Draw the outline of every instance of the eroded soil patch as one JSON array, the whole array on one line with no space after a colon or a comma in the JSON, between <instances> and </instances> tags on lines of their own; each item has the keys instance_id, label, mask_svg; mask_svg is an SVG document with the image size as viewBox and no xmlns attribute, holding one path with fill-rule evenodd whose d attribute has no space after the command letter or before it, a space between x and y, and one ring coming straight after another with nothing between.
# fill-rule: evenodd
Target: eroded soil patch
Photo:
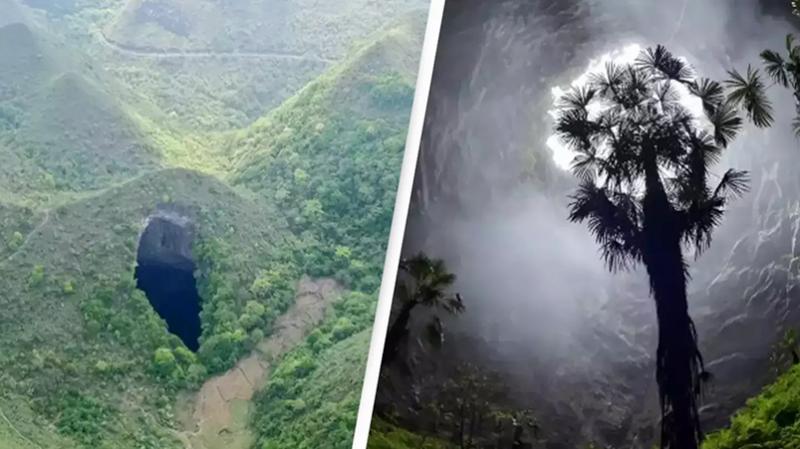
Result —
<instances>
[{"instance_id":1,"label":"eroded soil patch","mask_svg":"<svg viewBox=\"0 0 800 449\"><path fill-rule=\"evenodd\" d=\"M305 277L299 283L295 302L286 313L276 320L274 333L262 341L252 353L227 372L208 380L197 393L182 396L176 408L182 429L181 438L188 449L248 449L254 440L247 428L251 407L251 399L256 392L265 386L275 361L304 341L306 337L323 319L329 307L342 291L335 281L328 279L313 280Z\"/></svg>"}]
</instances>

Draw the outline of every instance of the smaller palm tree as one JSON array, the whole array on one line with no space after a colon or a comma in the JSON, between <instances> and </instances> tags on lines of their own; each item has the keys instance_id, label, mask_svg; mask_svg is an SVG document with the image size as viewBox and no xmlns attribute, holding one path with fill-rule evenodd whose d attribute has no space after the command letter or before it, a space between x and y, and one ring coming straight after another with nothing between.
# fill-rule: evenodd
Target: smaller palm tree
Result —
<instances>
[{"instance_id":1,"label":"smaller palm tree","mask_svg":"<svg viewBox=\"0 0 800 449\"><path fill-rule=\"evenodd\" d=\"M729 103L744 110L755 125L762 128L771 126L774 121L772 105L765 93L768 88L762 80L758 70L748 66L746 74L742 74L735 70L728 71L730 77L725 83L729 90L727 97ZM785 40L785 54L768 48L759 54L767 76L772 79L774 85L778 85L791 90L795 99L795 116L792 125L795 135L800 139L800 46L796 42L794 35L788 34ZM797 15L800 0L795 0L793 4Z\"/></svg>"},{"instance_id":2,"label":"smaller palm tree","mask_svg":"<svg viewBox=\"0 0 800 449\"><path fill-rule=\"evenodd\" d=\"M786 54L782 56L779 52L768 49L763 51L760 55L765 67L765 71L773 80L777 84L792 90L795 98L796 112L796 116L793 122L793 128L797 136L800 137L800 45L796 44L795 37L791 34L787 34L785 42L785 46Z\"/></svg>"},{"instance_id":3,"label":"smaller palm tree","mask_svg":"<svg viewBox=\"0 0 800 449\"><path fill-rule=\"evenodd\" d=\"M460 293L452 294L447 292L456 280L455 275L447 271L444 262L439 259L432 259L421 253L415 256L400 262L401 277L399 275L395 295L395 301L400 303L400 308L388 331L384 351L383 364L387 365L393 361L400 346L407 336L411 312L420 306L436 309L441 309L451 314L457 314L463 312L464 306ZM429 332L437 334L441 340L441 321L438 316L434 315L431 323L428 327Z\"/></svg>"}]
</instances>

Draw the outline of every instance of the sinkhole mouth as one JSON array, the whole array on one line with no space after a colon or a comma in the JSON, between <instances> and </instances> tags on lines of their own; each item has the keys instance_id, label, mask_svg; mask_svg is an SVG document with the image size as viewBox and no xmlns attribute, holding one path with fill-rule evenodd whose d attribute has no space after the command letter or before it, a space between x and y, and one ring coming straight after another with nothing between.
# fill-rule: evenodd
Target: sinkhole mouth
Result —
<instances>
[{"instance_id":1,"label":"sinkhole mouth","mask_svg":"<svg viewBox=\"0 0 800 449\"><path fill-rule=\"evenodd\" d=\"M178 216L156 216L149 219L144 231L140 237L135 274L137 288L144 292L155 311L166 321L169 332L179 337L189 350L198 351L201 329L200 315L201 303L194 276L195 264L191 253L193 234L189 220Z\"/></svg>"}]
</instances>

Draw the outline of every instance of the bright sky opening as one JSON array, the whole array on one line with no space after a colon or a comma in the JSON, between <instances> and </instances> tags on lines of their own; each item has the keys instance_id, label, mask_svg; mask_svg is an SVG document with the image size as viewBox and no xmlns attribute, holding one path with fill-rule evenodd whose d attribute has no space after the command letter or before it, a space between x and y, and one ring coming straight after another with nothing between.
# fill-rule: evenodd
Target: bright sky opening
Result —
<instances>
[{"instance_id":1,"label":"bright sky opening","mask_svg":"<svg viewBox=\"0 0 800 449\"><path fill-rule=\"evenodd\" d=\"M586 70L577 78L569 84L574 87L582 86L588 83L591 74L601 72L605 69L605 65L610 62L621 65L633 63L642 51L642 47L638 44L631 44L602 55L598 58L590 60ZM567 147L554 133L547 138L546 144L552 152L553 160L558 167L564 170L569 170L576 153ZM679 83L672 83L678 95L680 103L696 118L703 117L702 101L691 95L686 87ZM554 102L568 90L557 86L551 89ZM595 103L589 106L589 113L593 114L602 110L602 105ZM554 108L547 112L555 119L557 112Z\"/></svg>"}]
</instances>

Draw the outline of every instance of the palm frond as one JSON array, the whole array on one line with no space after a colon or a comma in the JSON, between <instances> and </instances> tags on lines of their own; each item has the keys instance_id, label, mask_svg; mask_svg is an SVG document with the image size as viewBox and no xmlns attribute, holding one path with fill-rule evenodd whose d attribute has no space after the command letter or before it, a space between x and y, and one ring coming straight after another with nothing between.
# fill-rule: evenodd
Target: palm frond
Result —
<instances>
[{"instance_id":1,"label":"palm frond","mask_svg":"<svg viewBox=\"0 0 800 449\"><path fill-rule=\"evenodd\" d=\"M413 282L413 287L409 289L406 295L410 295L412 301L430 306L436 305L445 295L448 288L455 282L456 278L454 274L447 271L443 260L439 259L433 259L422 253L420 253L410 258L403 259L400 264L400 268L407 273Z\"/></svg>"},{"instance_id":2,"label":"palm frond","mask_svg":"<svg viewBox=\"0 0 800 449\"><path fill-rule=\"evenodd\" d=\"M623 270L628 268L633 264L641 261L642 256L641 233L639 222L641 211L636 201L629 195L618 192L609 196L607 190L599 187L590 181L583 181L575 194L571 196L569 220L575 222L587 221L589 228L601 248L602 255L606 264L611 271Z\"/></svg>"},{"instance_id":3,"label":"palm frond","mask_svg":"<svg viewBox=\"0 0 800 449\"><path fill-rule=\"evenodd\" d=\"M636 67L659 75L664 78L686 84L690 83L693 79L694 73L690 66L682 60L676 57L663 46L658 44L655 49L651 48L644 49L635 62Z\"/></svg>"},{"instance_id":4,"label":"palm frond","mask_svg":"<svg viewBox=\"0 0 800 449\"><path fill-rule=\"evenodd\" d=\"M567 109L560 112L556 120L555 130L558 137L574 151L583 152L590 151L592 147L592 140L596 134L600 131L598 124L589 119L586 110L580 109Z\"/></svg>"},{"instance_id":5,"label":"palm frond","mask_svg":"<svg viewBox=\"0 0 800 449\"><path fill-rule=\"evenodd\" d=\"M713 114L713 113L725 99L723 87L719 82L706 78L702 78L697 81L689 85L689 90L691 94L699 98L702 102L704 110L707 114Z\"/></svg>"},{"instance_id":6,"label":"palm frond","mask_svg":"<svg viewBox=\"0 0 800 449\"><path fill-rule=\"evenodd\" d=\"M624 71L623 67L611 61L606 63L602 72L589 74L589 85L604 97L615 96L623 83Z\"/></svg>"},{"instance_id":7,"label":"palm frond","mask_svg":"<svg viewBox=\"0 0 800 449\"><path fill-rule=\"evenodd\" d=\"M725 147L719 144L716 133L713 135L703 130L699 130L693 136L692 145L693 151L699 151L702 156L702 161L705 166L708 167L718 162Z\"/></svg>"},{"instance_id":8,"label":"palm frond","mask_svg":"<svg viewBox=\"0 0 800 449\"><path fill-rule=\"evenodd\" d=\"M780 54L772 50L767 49L761 52L760 56L765 66L765 72L777 83L784 87L788 87L789 83L785 66L785 62Z\"/></svg>"},{"instance_id":9,"label":"palm frond","mask_svg":"<svg viewBox=\"0 0 800 449\"><path fill-rule=\"evenodd\" d=\"M797 116L793 119L792 124L792 128L794 133L796 137L800 139L800 116Z\"/></svg>"},{"instance_id":10,"label":"palm frond","mask_svg":"<svg viewBox=\"0 0 800 449\"><path fill-rule=\"evenodd\" d=\"M586 152L578 153L573 159L570 165L570 169L579 179L584 180L595 179L597 174L604 162L601 157L597 156L596 151L588 151Z\"/></svg>"},{"instance_id":11,"label":"palm frond","mask_svg":"<svg viewBox=\"0 0 800 449\"><path fill-rule=\"evenodd\" d=\"M713 196L716 197L726 198L731 197L740 197L749 190L749 173L745 171L730 169L725 172L725 173L714 191Z\"/></svg>"},{"instance_id":12,"label":"palm frond","mask_svg":"<svg viewBox=\"0 0 800 449\"><path fill-rule=\"evenodd\" d=\"M717 144L722 147L727 147L736 136L742 128L743 124L743 120L738 115L736 107L728 101L719 105L712 113L707 116L714 128L714 139Z\"/></svg>"},{"instance_id":13,"label":"palm frond","mask_svg":"<svg viewBox=\"0 0 800 449\"><path fill-rule=\"evenodd\" d=\"M668 113L675 112L676 108L681 106L680 103L680 96L672 83L666 82L660 82L655 87L655 92L656 98L661 107Z\"/></svg>"},{"instance_id":14,"label":"palm frond","mask_svg":"<svg viewBox=\"0 0 800 449\"><path fill-rule=\"evenodd\" d=\"M758 70L748 66L746 74L744 76L734 69L728 72L730 78L724 82L731 89L728 95L728 101L739 107L743 107L747 113L748 118L758 127L764 128L770 126L774 122L771 103L766 95L766 88L760 77Z\"/></svg>"},{"instance_id":15,"label":"palm frond","mask_svg":"<svg viewBox=\"0 0 800 449\"><path fill-rule=\"evenodd\" d=\"M696 253L698 257L704 250L708 248L711 242L712 231L720 224L724 213L725 200L719 197L713 196L697 203L684 212L684 221L683 234L685 242L691 244L695 247Z\"/></svg>"},{"instance_id":16,"label":"palm frond","mask_svg":"<svg viewBox=\"0 0 800 449\"><path fill-rule=\"evenodd\" d=\"M595 97L596 91L586 84L581 86L573 87L556 100L556 106L557 108L565 110L575 109L586 110L586 109Z\"/></svg>"},{"instance_id":17,"label":"palm frond","mask_svg":"<svg viewBox=\"0 0 800 449\"><path fill-rule=\"evenodd\" d=\"M444 309L450 313L453 314L461 313L465 310L465 306L462 298L460 294L456 293L455 295L448 297L444 298L441 304Z\"/></svg>"}]
</instances>

